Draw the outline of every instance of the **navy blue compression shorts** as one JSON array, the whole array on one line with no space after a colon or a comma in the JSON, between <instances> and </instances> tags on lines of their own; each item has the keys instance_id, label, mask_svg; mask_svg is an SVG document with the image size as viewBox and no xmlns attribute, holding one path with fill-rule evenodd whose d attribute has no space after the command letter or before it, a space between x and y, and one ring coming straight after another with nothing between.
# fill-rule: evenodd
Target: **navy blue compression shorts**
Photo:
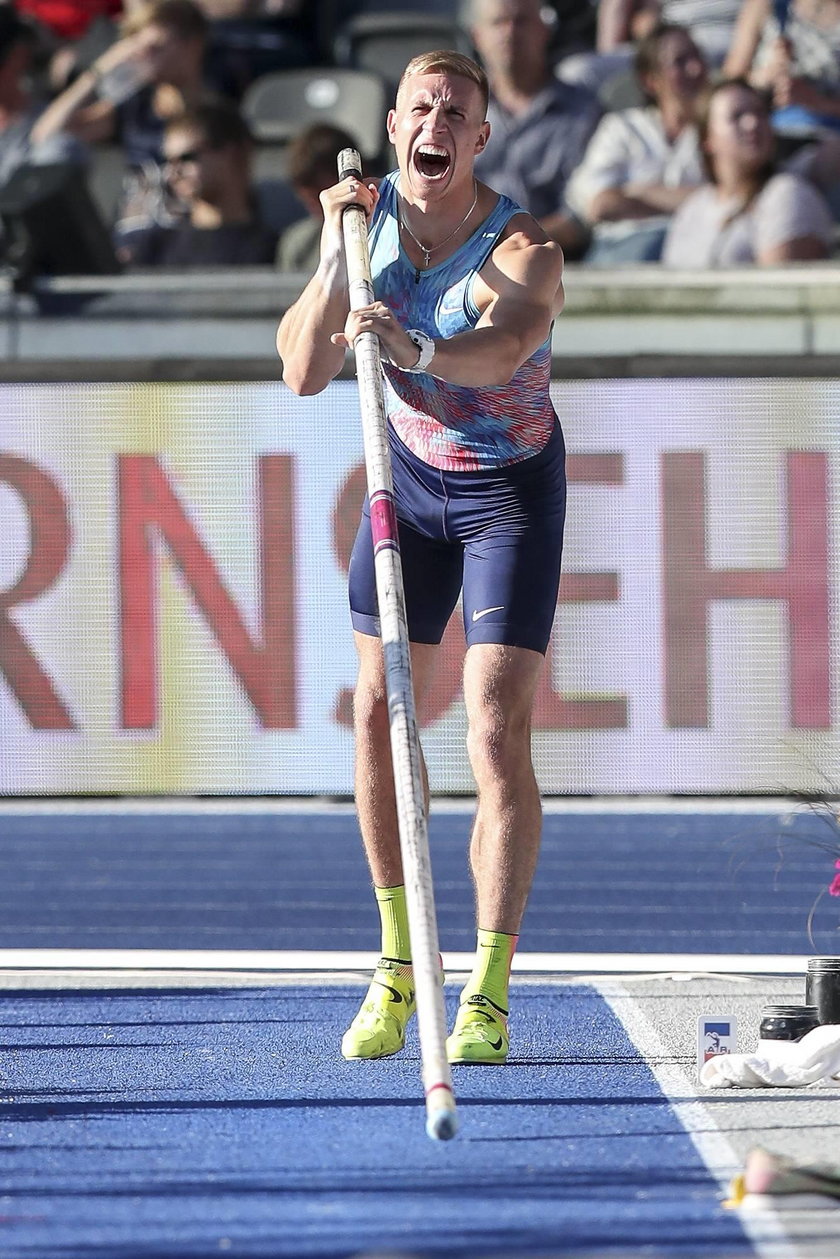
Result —
<instances>
[{"instance_id":1,"label":"navy blue compression shorts","mask_svg":"<svg viewBox=\"0 0 840 1259\"><path fill-rule=\"evenodd\" d=\"M544 654L548 646L557 602L566 500L565 447L559 422L540 453L499 469L462 472L442 471L419 460L391 430L390 439L409 636L412 643L439 644L462 589L466 644L491 643L527 648ZM369 510L367 498L349 565L349 594L353 628L365 635L380 635Z\"/></svg>"}]
</instances>

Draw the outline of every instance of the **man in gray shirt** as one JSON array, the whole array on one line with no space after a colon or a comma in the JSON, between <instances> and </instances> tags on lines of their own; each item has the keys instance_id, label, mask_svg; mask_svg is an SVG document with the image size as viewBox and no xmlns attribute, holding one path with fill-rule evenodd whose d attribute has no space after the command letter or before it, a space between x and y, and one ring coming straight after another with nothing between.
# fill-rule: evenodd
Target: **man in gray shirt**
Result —
<instances>
[{"instance_id":1,"label":"man in gray shirt","mask_svg":"<svg viewBox=\"0 0 840 1259\"><path fill-rule=\"evenodd\" d=\"M552 34L539 0L465 0L462 19L489 79L491 93L488 115L492 130L486 147L476 160L475 171L479 178L519 203L536 218L547 233L563 247L569 257L579 257L587 244L587 231L564 204L566 182L582 158L587 143L602 113L597 99L586 89L560 82L552 73L548 49Z\"/></svg>"}]
</instances>

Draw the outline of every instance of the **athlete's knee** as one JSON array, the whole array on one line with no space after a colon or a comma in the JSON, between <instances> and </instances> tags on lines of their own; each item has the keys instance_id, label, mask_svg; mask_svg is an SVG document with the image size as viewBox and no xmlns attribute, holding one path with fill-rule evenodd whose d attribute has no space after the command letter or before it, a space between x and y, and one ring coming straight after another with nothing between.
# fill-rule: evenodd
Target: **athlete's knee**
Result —
<instances>
[{"instance_id":1,"label":"athlete's knee","mask_svg":"<svg viewBox=\"0 0 840 1259\"><path fill-rule=\"evenodd\" d=\"M525 716L506 714L499 709L480 714L471 720L467 735L467 749L470 762L477 781L500 780L522 765L524 759L530 762L530 720Z\"/></svg>"}]
</instances>

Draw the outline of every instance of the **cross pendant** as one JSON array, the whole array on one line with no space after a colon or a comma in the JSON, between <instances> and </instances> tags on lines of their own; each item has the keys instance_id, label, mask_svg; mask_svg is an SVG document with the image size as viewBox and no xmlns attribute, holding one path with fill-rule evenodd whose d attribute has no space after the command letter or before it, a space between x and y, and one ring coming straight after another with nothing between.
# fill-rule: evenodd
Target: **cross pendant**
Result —
<instances>
[{"instance_id":1,"label":"cross pendant","mask_svg":"<svg viewBox=\"0 0 840 1259\"><path fill-rule=\"evenodd\" d=\"M424 268L428 268L430 264L430 251L424 248L423 250L424 258Z\"/></svg>"}]
</instances>

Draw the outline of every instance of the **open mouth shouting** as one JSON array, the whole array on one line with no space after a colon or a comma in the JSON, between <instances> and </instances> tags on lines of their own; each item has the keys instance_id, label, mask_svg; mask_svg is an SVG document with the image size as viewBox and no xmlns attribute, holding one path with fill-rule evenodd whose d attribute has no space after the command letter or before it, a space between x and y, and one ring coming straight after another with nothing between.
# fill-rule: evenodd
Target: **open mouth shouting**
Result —
<instances>
[{"instance_id":1,"label":"open mouth shouting","mask_svg":"<svg viewBox=\"0 0 840 1259\"><path fill-rule=\"evenodd\" d=\"M434 182L444 180L451 167L451 157L447 150L442 146L430 143L422 143L416 147L413 159L414 168L424 179Z\"/></svg>"}]
</instances>

